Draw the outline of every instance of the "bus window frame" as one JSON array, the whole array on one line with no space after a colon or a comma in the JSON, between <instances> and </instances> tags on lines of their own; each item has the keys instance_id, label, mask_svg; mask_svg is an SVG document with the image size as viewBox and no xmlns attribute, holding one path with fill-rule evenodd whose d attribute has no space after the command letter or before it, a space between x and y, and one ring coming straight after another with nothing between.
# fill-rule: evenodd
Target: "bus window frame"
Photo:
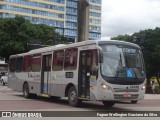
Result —
<instances>
[{"instance_id":1,"label":"bus window frame","mask_svg":"<svg viewBox=\"0 0 160 120\"><path fill-rule=\"evenodd\" d=\"M78 48L69 48L65 50L64 61L64 70L67 71L76 70L77 69L77 65L78 61L77 63L78 59ZM66 67L67 64L68 63L65 63L69 61L66 61L66 57L69 57L67 56L66 56L66 52L71 51L69 50L73 50L73 56L72 60L73 58L73 63L72 64L74 65L71 65L71 63L67 66ZM71 58L69 58L70 60L71 60ZM74 53L75 52L77 53ZM75 55L77 56L74 56ZM70 65L70 66L69 67L69 65ZM68 58L67 58L67 59L68 59ZM71 62L71 61L70 61L70 62Z\"/></svg>"},{"instance_id":2,"label":"bus window frame","mask_svg":"<svg viewBox=\"0 0 160 120\"><path fill-rule=\"evenodd\" d=\"M12 72L16 72L16 65L15 67L16 61L16 57L15 57L11 58L10 57L9 66L9 71ZM11 66L11 62L14 58L14 61L13 68L11 68L10 64Z\"/></svg>"},{"instance_id":3,"label":"bus window frame","mask_svg":"<svg viewBox=\"0 0 160 120\"><path fill-rule=\"evenodd\" d=\"M64 69L64 55L65 55L64 49L56 50L54 51L52 56L54 57L52 58L52 71L62 71ZM63 59L63 60L61 60L62 65L59 65L57 66L57 64L55 64L55 61L56 61L56 63L57 63L57 52L63 52L63 58L60 58L60 59ZM55 54L56 54L56 57L55 57ZM59 66L60 68L58 68ZM55 66L56 65L56 66Z\"/></svg>"},{"instance_id":4,"label":"bus window frame","mask_svg":"<svg viewBox=\"0 0 160 120\"><path fill-rule=\"evenodd\" d=\"M34 72L40 72L41 71L41 67L42 55L39 53L35 54L33 54L32 57L31 65L32 67L31 71ZM35 65L39 65L37 70L37 67L36 70L33 66L33 61L34 63L33 59L34 61L34 57L37 57L41 59L37 62L41 62L40 63Z\"/></svg>"},{"instance_id":5,"label":"bus window frame","mask_svg":"<svg viewBox=\"0 0 160 120\"><path fill-rule=\"evenodd\" d=\"M17 58L16 56L15 68L15 72L18 73L23 72L23 67L22 67L24 63L24 59L23 61L24 57L22 56L18 56ZM21 58L22 58L21 63L20 65L18 59ZM18 64L17 65L17 63L18 63ZM20 68L22 69L19 69Z\"/></svg>"},{"instance_id":6,"label":"bus window frame","mask_svg":"<svg viewBox=\"0 0 160 120\"><path fill-rule=\"evenodd\" d=\"M23 72L31 72L32 70L32 55L25 55L23 61L24 61L23 64ZM26 70L25 65L25 58L29 56L30 58L29 57L30 63L29 61L30 67L29 65L30 69L28 70Z\"/></svg>"}]
</instances>

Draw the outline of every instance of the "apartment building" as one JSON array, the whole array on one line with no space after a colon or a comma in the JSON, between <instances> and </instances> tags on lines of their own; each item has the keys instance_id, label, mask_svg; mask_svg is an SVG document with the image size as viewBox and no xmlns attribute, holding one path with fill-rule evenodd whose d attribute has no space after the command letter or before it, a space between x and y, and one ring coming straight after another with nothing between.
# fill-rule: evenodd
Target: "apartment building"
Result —
<instances>
[{"instance_id":1,"label":"apartment building","mask_svg":"<svg viewBox=\"0 0 160 120\"><path fill-rule=\"evenodd\" d=\"M0 0L0 17L7 18L13 18L17 15L23 16L30 21L35 24L47 24L47 25L55 27L57 32L69 38L76 38L77 34L77 0ZM102 0L88 0L89 4L89 39L100 39L101 35L101 6Z\"/></svg>"}]
</instances>

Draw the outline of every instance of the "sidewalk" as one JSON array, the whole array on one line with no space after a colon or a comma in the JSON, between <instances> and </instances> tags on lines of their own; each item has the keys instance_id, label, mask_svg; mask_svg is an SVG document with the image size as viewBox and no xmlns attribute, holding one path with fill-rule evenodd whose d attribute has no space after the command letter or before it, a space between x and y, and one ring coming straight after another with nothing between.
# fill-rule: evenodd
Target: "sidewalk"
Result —
<instances>
[{"instance_id":1,"label":"sidewalk","mask_svg":"<svg viewBox=\"0 0 160 120\"><path fill-rule=\"evenodd\" d=\"M144 100L145 99L160 99L160 94L145 94Z\"/></svg>"}]
</instances>

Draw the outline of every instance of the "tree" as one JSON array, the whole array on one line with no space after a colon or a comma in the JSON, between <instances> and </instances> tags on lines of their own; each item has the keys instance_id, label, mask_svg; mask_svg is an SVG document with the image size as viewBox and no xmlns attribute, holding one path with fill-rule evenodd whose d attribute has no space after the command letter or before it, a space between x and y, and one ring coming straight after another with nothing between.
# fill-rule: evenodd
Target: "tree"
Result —
<instances>
[{"instance_id":1,"label":"tree","mask_svg":"<svg viewBox=\"0 0 160 120\"><path fill-rule=\"evenodd\" d=\"M7 62L9 60L9 56L14 54L18 54L26 51L26 47L27 43L40 43L44 45L52 45L53 38L57 35L54 28L46 25L38 24L39 25L30 23L30 21L26 20L24 19L26 18L19 16L14 17L16 18L0 18L0 57L5 58Z\"/></svg>"},{"instance_id":2,"label":"tree","mask_svg":"<svg viewBox=\"0 0 160 120\"><path fill-rule=\"evenodd\" d=\"M124 35L118 35L117 37L113 37L110 39L115 40L120 40L127 41L127 42L131 41L131 36L126 34Z\"/></svg>"}]
</instances>

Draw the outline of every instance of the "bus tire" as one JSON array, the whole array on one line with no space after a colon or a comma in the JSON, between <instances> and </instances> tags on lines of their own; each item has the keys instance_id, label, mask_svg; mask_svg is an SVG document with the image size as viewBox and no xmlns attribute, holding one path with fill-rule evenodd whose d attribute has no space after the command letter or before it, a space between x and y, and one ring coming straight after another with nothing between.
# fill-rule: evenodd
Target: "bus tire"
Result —
<instances>
[{"instance_id":1,"label":"bus tire","mask_svg":"<svg viewBox=\"0 0 160 120\"><path fill-rule=\"evenodd\" d=\"M137 100L132 100L131 103L133 104L135 104L139 101Z\"/></svg>"},{"instance_id":2,"label":"bus tire","mask_svg":"<svg viewBox=\"0 0 160 120\"><path fill-rule=\"evenodd\" d=\"M29 87L28 83L25 83L23 86L23 96L28 99L29 97L30 99Z\"/></svg>"},{"instance_id":3,"label":"bus tire","mask_svg":"<svg viewBox=\"0 0 160 120\"><path fill-rule=\"evenodd\" d=\"M2 78L2 85L5 85L5 83Z\"/></svg>"},{"instance_id":4,"label":"bus tire","mask_svg":"<svg viewBox=\"0 0 160 120\"><path fill-rule=\"evenodd\" d=\"M50 96L50 99L54 101L55 101L61 98L61 97L54 96Z\"/></svg>"},{"instance_id":5,"label":"bus tire","mask_svg":"<svg viewBox=\"0 0 160 120\"><path fill-rule=\"evenodd\" d=\"M75 107L80 106L81 102L81 101L82 100L78 99L78 95L75 87L73 86L69 89L68 94L68 101L70 105Z\"/></svg>"},{"instance_id":6,"label":"bus tire","mask_svg":"<svg viewBox=\"0 0 160 120\"><path fill-rule=\"evenodd\" d=\"M37 98L37 94L31 93L29 93L29 97L35 99Z\"/></svg>"},{"instance_id":7,"label":"bus tire","mask_svg":"<svg viewBox=\"0 0 160 120\"><path fill-rule=\"evenodd\" d=\"M110 108L108 107L113 107L115 103L115 101L102 101L104 105L104 106Z\"/></svg>"}]
</instances>

